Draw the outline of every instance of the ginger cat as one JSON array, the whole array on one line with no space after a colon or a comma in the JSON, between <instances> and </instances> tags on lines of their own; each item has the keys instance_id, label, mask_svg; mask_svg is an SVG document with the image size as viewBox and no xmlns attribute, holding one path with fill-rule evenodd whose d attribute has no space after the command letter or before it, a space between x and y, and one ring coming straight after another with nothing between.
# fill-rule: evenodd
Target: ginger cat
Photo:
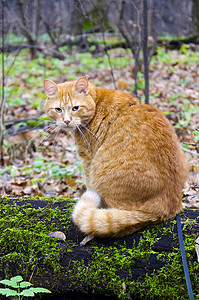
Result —
<instances>
[{"instance_id":1,"label":"ginger cat","mask_svg":"<svg viewBox=\"0 0 199 300\"><path fill-rule=\"evenodd\" d=\"M177 137L172 126L165 116L155 107L151 105L141 105L136 98L124 92L98 87L88 81L85 76L77 80L56 84L50 80L45 80L44 85L47 97L45 108L46 113L61 127L71 131L77 144L78 154L82 162L87 189L75 206L73 213L73 222L86 234L92 236L118 237L129 234L151 223L155 223L175 217L182 209L182 190L188 174L187 163L185 156L179 145Z\"/></svg>"}]
</instances>

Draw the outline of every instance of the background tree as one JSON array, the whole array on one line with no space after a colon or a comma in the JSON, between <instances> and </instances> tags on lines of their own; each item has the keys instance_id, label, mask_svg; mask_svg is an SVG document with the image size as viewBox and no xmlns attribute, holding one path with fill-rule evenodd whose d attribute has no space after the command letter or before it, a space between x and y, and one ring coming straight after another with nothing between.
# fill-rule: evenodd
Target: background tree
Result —
<instances>
[{"instance_id":1,"label":"background tree","mask_svg":"<svg viewBox=\"0 0 199 300\"><path fill-rule=\"evenodd\" d=\"M199 34L199 0L193 0L193 17L194 27L195 31Z\"/></svg>"},{"instance_id":2,"label":"background tree","mask_svg":"<svg viewBox=\"0 0 199 300\"><path fill-rule=\"evenodd\" d=\"M40 0L35 0L31 1L27 0L19 0L11 2L9 0L7 3L6 16L10 22L13 28L17 29L20 32L18 33L22 35L27 39L30 49L31 55L31 59L35 59L37 50L36 47L38 44L39 27L40 19L40 4L41 6Z\"/></svg>"},{"instance_id":3,"label":"background tree","mask_svg":"<svg viewBox=\"0 0 199 300\"><path fill-rule=\"evenodd\" d=\"M5 0L1 0L1 27L2 43L1 48L2 46L2 75L1 73L2 80L1 89L2 93L1 93L0 112L0 162L3 166L4 161L3 156L3 145L5 129L4 124L5 103L6 100L5 95L5 79L4 60L5 41L5 22L4 24L5 18L4 10L5 8Z\"/></svg>"}]
</instances>

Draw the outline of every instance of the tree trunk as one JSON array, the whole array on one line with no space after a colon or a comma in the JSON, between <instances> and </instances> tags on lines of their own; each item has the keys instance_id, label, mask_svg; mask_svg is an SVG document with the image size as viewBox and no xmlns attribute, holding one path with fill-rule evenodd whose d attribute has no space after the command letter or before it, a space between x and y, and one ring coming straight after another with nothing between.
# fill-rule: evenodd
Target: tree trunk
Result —
<instances>
[{"instance_id":1,"label":"tree trunk","mask_svg":"<svg viewBox=\"0 0 199 300\"><path fill-rule=\"evenodd\" d=\"M0 241L0 280L20 274L26 280L30 281L36 287L41 286L50 289L56 299L70 299L65 296L72 293L95 295L104 295L126 299L188 299L187 291L179 247L175 219L162 224L149 226L142 230L129 236L118 239L104 239L96 238L83 247L78 246L80 242L84 237L74 225L71 219L71 213L76 200L48 198L22 199L7 198L0 198L0 228L1 232ZM182 214L184 239L190 275L195 295L199 289L199 266L195 252L195 241L198 233L199 223L199 211L188 210ZM50 237L48 233L60 231L67 235L65 240Z\"/></svg>"},{"instance_id":2,"label":"tree trunk","mask_svg":"<svg viewBox=\"0 0 199 300\"><path fill-rule=\"evenodd\" d=\"M193 10L192 8L193 15L193 19L195 32L199 33L199 0L193 0Z\"/></svg>"},{"instance_id":3,"label":"tree trunk","mask_svg":"<svg viewBox=\"0 0 199 300\"><path fill-rule=\"evenodd\" d=\"M1 45L2 58L1 63L2 70L1 75L2 79L1 88L2 92L0 102L0 165L4 165L3 152L3 144L5 131L4 122L5 106L6 102L5 93L5 60L4 56L5 48L5 23L4 25L5 17L5 0L2 0L1 3L1 19L2 23L1 30L1 34L2 38Z\"/></svg>"},{"instance_id":4,"label":"tree trunk","mask_svg":"<svg viewBox=\"0 0 199 300\"><path fill-rule=\"evenodd\" d=\"M34 39L32 42L33 49L32 47L31 50L31 59L36 59L37 55L37 49L33 46L37 45L38 41L39 27L40 15L39 10L40 12L40 0L34 0L33 2L33 6L32 23L32 31Z\"/></svg>"},{"instance_id":5,"label":"tree trunk","mask_svg":"<svg viewBox=\"0 0 199 300\"><path fill-rule=\"evenodd\" d=\"M144 69L145 87L145 104L149 104L149 76L148 59L148 5L147 0L144 0L143 3L143 55Z\"/></svg>"},{"instance_id":6,"label":"tree trunk","mask_svg":"<svg viewBox=\"0 0 199 300\"><path fill-rule=\"evenodd\" d=\"M17 3L19 10L19 17L17 18L18 22L17 26L18 26L21 33L27 38L28 42L31 47L30 48L31 59L35 59L36 57L37 48L35 46L39 45L38 44L39 20L40 22L40 1L38 0L34 0L32 4L32 18L31 22L26 14L26 2L22 0L18 0Z\"/></svg>"}]
</instances>

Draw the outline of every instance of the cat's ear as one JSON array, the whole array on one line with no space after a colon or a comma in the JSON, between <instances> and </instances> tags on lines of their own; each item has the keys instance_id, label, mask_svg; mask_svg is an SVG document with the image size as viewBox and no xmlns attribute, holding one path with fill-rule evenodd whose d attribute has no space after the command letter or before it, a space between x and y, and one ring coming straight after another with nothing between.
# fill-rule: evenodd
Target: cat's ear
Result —
<instances>
[{"instance_id":1,"label":"cat's ear","mask_svg":"<svg viewBox=\"0 0 199 300\"><path fill-rule=\"evenodd\" d=\"M45 79L44 82L44 88L47 96L50 97L55 96L58 90L58 88L56 84L52 81L48 79Z\"/></svg>"},{"instance_id":2,"label":"cat's ear","mask_svg":"<svg viewBox=\"0 0 199 300\"><path fill-rule=\"evenodd\" d=\"M84 77L79 78L76 83L75 86L75 90L80 93L83 92L84 94L88 94L89 88L89 84L87 79L85 75Z\"/></svg>"}]
</instances>

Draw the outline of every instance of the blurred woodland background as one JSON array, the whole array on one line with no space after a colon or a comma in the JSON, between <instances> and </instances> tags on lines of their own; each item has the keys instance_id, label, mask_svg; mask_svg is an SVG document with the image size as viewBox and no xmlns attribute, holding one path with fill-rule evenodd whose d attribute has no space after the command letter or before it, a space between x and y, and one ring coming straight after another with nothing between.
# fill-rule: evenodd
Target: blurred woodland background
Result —
<instances>
[{"instance_id":1,"label":"blurred woodland background","mask_svg":"<svg viewBox=\"0 0 199 300\"><path fill-rule=\"evenodd\" d=\"M61 131L56 131L42 109L45 98L43 82L46 77L58 83L85 75L96 84L108 88L120 89L136 95L141 102L155 105L165 113L175 128L182 146L186 152L190 167L190 175L184 191L184 206L198 208L199 204L199 44L199 0L76 0L1 0L0 5L1 57L0 137L0 195L28 196L78 197L84 188L82 169L76 153L76 149L70 136Z\"/></svg>"}]
</instances>

